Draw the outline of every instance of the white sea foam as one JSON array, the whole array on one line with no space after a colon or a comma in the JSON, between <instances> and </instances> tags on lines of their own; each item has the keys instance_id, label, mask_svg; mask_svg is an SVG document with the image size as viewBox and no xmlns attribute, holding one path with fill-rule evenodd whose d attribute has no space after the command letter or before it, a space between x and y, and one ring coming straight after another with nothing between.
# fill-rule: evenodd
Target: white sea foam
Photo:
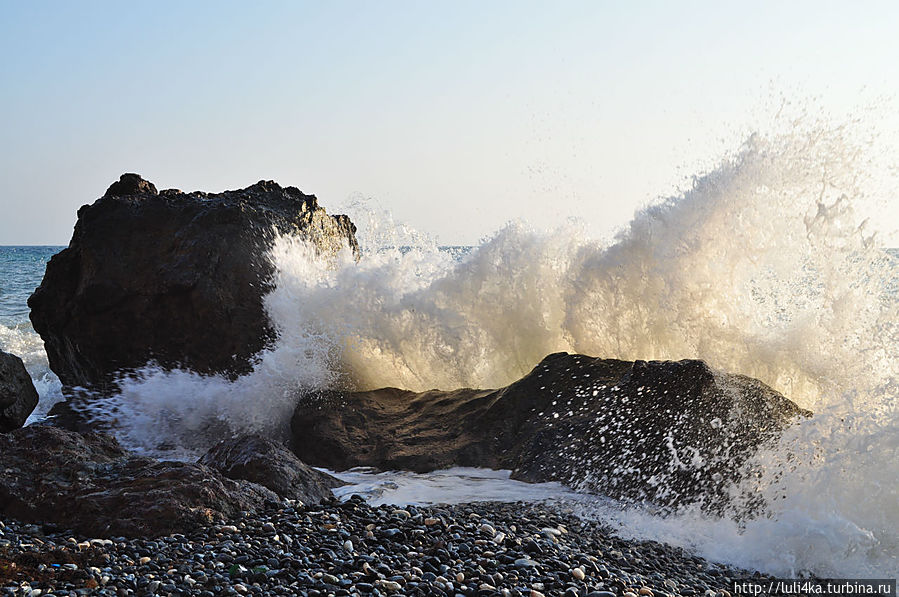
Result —
<instances>
[{"instance_id":1,"label":"white sea foam","mask_svg":"<svg viewBox=\"0 0 899 597\"><path fill-rule=\"evenodd\" d=\"M687 511L665 518L597 503L593 512L619 522L623 533L686 544L715 559L783 574L806 572L836 576L883 576L899 571L899 420L896 397L899 384L899 303L895 291L895 264L861 223L854 209L870 195L869 162L843 129L798 125L784 134L755 135L711 172L696 178L691 190L641 211L611 244L598 242L576 224L553 232L536 232L523 223L510 223L459 261L419 238L391 240L379 226L360 231L365 254L358 264L345 253L336 262L320 263L300 240L281 237L272 251L278 282L265 304L281 336L276 347L260 355L254 372L233 382L181 372L147 371L126 383L118 402L120 434L127 444L149 450L199 448L213 436L201 432L219 423L235 430L283 431L299 391L322 386L431 388L496 387L520 378L548 353L563 350L624 359L702 358L716 368L760 378L817 415L789 430L778 446L757 455L764 474L748 488L765 496L771 507L766 516L740 523Z\"/></svg>"},{"instance_id":2,"label":"white sea foam","mask_svg":"<svg viewBox=\"0 0 899 597\"><path fill-rule=\"evenodd\" d=\"M419 505L463 503L474 500L508 502L523 501L533 502L563 499L574 504L595 501L594 497L576 493L555 482L545 483L526 483L510 479L511 471L457 467L424 474L401 471L378 472L367 469L353 469L342 472L327 471L350 484L334 489L335 496L343 498L359 493L371 504Z\"/></svg>"}]
</instances>

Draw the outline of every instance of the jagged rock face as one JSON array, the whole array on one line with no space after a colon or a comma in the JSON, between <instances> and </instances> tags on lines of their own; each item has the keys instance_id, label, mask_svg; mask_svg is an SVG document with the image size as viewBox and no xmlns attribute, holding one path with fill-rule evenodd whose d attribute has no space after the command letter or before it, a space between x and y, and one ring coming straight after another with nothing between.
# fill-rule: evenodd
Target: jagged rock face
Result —
<instances>
[{"instance_id":1,"label":"jagged rock face","mask_svg":"<svg viewBox=\"0 0 899 597\"><path fill-rule=\"evenodd\" d=\"M22 360L14 355L0 351L0 432L7 432L22 426L37 405L39 396L27 371Z\"/></svg>"},{"instance_id":2,"label":"jagged rock face","mask_svg":"<svg viewBox=\"0 0 899 597\"><path fill-rule=\"evenodd\" d=\"M185 533L209 524L236 517L243 511L253 512L278 501L277 495L262 486L245 481L233 481L202 465L178 462L161 462L127 453L111 436L95 433L80 434L48 426L34 425L0 436L0 514L27 522L51 523L94 537L127 536L156 536L174 533Z\"/></svg>"},{"instance_id":3,"label":"jagged rock face","mask_svg":"<svg viewBox=\"0 0 899 597\"><path fill-rule=\"evenodd\" d=\"M432 391L418 394L390 388L366 392L327 392L304 397L292 418L293 449L303 461L337 470L355 466L426 471L457 465L512 469L514 478L532 482L553 481L623 500L646 501L663 508L696 502L713 511L728 501L723 489L747 473L740 468L762 443L773 439L798 416L810 414L759 381L747 377L714 372L702 361L629 362L560 353L548 356L526 377L500 390Z\"/></svg>"},{"instance_id":4,"label":"jagged rock face","mask_svg":"<svg viewBox=\"0 0 899 597\"><path fill-rule=\"evenodd\" d=\"M84 386L102 389L118 372L132 370L152 361L165 368L183 367L203 374L222 373L235 376L251 370L253 356L273 340L275 333L263 308L263 297L269 290L274 269L267 256L276 233L300 235L312 243L323 253L333 253L348 244L356 253L355 227L346 216L328 216L313 196L267 180L244 189L216 194L168 190L157 193L155 186L134 174L124 174L97 202L81 208L70 245L49 261L43 281L29 300L32 324L45 342L50 366L66 386Z\"/></svg>"},{"instance_id":5,"label":"jagged rock face","mask_svg":"<svg viewBox=\"0 0 899 597\"><path fill-rule=\"evenodd\" d=\"M283 498L299 500L306 504L315 504L333 497L331 489L345 484L337 478L317 470L305 464L283 445L261 436L253 434L241 436L221 441L207 452L198 462L203 465L218 471L230 479L251 481L266 487Z\"/></svg>"}]
</instances>

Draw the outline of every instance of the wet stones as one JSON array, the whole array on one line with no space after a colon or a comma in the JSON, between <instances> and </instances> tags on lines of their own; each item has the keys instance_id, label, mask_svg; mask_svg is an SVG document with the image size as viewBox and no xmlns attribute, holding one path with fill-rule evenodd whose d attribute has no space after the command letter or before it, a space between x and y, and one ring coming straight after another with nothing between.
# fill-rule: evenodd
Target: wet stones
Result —
<instances>
[{"instance_id":1,"label":"wet stones","mask_svg":"<svg viewBox=\"0 0 899 597\"><path fill-rule=\"evenodd\" d=\"M221 533L222 526L210 526L152 539L114 537L109 542L82 549L76 546L89 538L12 523L0 529L0 555L21 563L44 562L44 573L18 577L0 565L0 594L21 594L25 583L30 590L60 594L105 590L105 594L147 594L163 592L184 595L504 595L519 597L535 594L604 597L642 594L648 588L657 596L723 594L733 580L750 574L709 563L678 549L652 542L624 541L599 524L561 514L555 506L483 503L418 508L423 517L443 519L447 524L428 527L414 517L399 519L393 515L394 506L372 507L355 496L344 503L333 501L310 508L284 501L251 514L239 515L227 522L236 531ZM400 542L363 538L363 529L396 528L406 539ZM484 539L479 527L484 519L511 539L501 546ZM543 554L525 556L521 548L527 538L546 542ZM570 531L549 543L541 529L561 527ZM626 555L624 565L598 555L615 551ZM352 554L338 548L344 534L355 542ZM523 557L536 565L515 565ZM655 569L637 562L657 563Z\"/></svg>"}]
</instances>

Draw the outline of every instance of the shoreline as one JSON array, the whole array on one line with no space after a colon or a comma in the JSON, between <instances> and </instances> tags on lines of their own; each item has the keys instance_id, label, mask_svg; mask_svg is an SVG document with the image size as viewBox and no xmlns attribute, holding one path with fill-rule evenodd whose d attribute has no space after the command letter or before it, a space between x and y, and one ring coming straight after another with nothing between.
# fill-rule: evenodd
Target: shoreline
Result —
<instances>
[{"instance_id":1,"label":"shoreline","mask_svg":"<svg viewBox=\"0 0 899 597\"><path fill-rule=\"evenodd\" d=\"M0 537L0 593L8 595L291 595L491 595L623 597L705 596L729 597L735 579L768 577L708 561L681 548L653 541L623 540L600 522L582 520L544 503L475 502L440 506L370 506L356 495L343 502L336 500L309 507L287 500L258 514L209 526L187 535L176 534L152 539L92 539L42 525L7 521Z\"/></svg>"}]
</instances>

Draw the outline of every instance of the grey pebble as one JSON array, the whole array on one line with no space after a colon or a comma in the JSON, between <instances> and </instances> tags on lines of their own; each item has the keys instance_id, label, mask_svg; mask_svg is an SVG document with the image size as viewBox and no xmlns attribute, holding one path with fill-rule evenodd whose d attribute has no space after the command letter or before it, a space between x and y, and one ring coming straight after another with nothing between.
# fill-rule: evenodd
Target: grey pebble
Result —
<instances>
[{"instance_id":1,"label":"grey pebble","mask_svg":"<svg viewBox=\"0 0 899 597\"><path fill-rule=\"evenodd\" d=\"M626 541L600 523L579 519L551 504L483 503L422 507L370 506L355 495L346 501L307 507L287 502L258 514L248 515L184 535L145 539L78 537L69 532L52 533L10 520L1 521L9 560L20 554L70 552L70 560L44 564L44 576L28 585L32 595L140 595L167 594L190 596L231 595L444 595L451 596L500 595L518 597L540 594L585 597L616 597L648 586L659 597L722 595L734 579L746 578L753 573L711 564L682 549L648 541ZM28 594L19 583L0 584L0 594Z\"/></svg>"}]
</instances>

